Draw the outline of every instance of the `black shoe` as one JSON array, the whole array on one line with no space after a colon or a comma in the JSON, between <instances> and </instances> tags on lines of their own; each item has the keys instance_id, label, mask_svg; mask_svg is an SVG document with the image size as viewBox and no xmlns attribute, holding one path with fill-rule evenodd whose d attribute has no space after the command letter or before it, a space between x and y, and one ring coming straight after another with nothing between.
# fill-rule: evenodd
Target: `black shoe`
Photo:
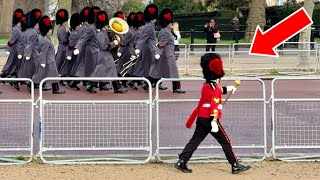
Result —
<instances>
[{"instance_id":1,"label":"black shoe","mask_svg":"<svg viewBox=\"0 0 320 180\"><path fill-rule=\"evenodd\" d=\"M66 86L63 81L59 81L59 85L62 86Z\"/></svg>"},{"instance_id":2,"label":"black shoe","mask_svg":"<svg viewBox=\"0 0 320 180\"><path fill-rule=\"evenodd\" d=\"M192 171L190 168L189 170L185 162L183 161L185 160L180 160L176 163L175 163L174 167L179 170L185 173L192 173Z\"/></svg>"},{"instance_id":3,"label":"black shoe","mask_svg":"<svg viewBox=\"0 0 320 180\"><path fill-rule=\"evenodd\" d=\"M96 92L91 85L88 84L86 87L86 91L88 91L90 93L96 93Z\"/></svg>"},{"instance_id":4,"label":"black shoe","mask_svg":"<svg viewBox=\"0 0 320 180\"><path fill-rule=\"evenodd\" d=\"M99 87L100 92L101 91L106 90L104 91L108 91L112 89L111 87L107 87L106 85L102 87Z\"/></svg>"},{"instance_id":5,"label":"black shoe","mask_svg":"<svg viewBox=\"0 0 320 180\"><path fill-rule=\"evenodd\" d=\"M241 172L249 170L251 167L252 166L239 164L238 161L235 166L234 164L231 168L232 170L232 174L237 174Z\"/></svg>"},{"instance_id":6,"label":"black shoe","mask_svg":"<svg viewBox=\"0 0 320 180\"><path fill-rule=\"evenodd\" d=\"M29 82L27 82L27 89L29 92L30 94L31 92L31 83Z\"/></svg>"},{"instance_id":7,"label":"black shoe","mask_svg":"<svg viewBox=\"0 0 320 180\"><path fill-rule=\"evenodd\" d=\"M18 91L20 91L19 83L20 82L16 81L14 83L14 88Z\"/></svg>"},{"instance_id":8,"label":"black shoe","mask_svg":"<svg viewBox=\"0 0 320 180\"><path fill-rule=\"evenodd\" d=\"M116 90L115 89L114 93L125 93L129 91L125 88L121 88Z\"/></svg>"},{"instance_id":9,"label":"black shoe","mask_svg":"<svg viewBox=\"0 0 320 180\"><path fill-rule=\"evenodd\" d=\"M172 91L174 92L172 93L186 93L186 91L181 89L177 89Z\"/></svg>"},{"instance_id":10,"label":"black shoe","mask_svg":"<svg viewBox=\"0 0 320 180\"><path fill-rule=\"evenodd\" d=\"M138 90L137 84L132 82L128 83L128 84L132 89L137 90Z\"/></svg>"},{"instance_id":11,"label":"black shoe","mask_svg":"<svg viewBox=\"0 0 320 180\"><path fill-rule=\"evenodd\" d=\"M142 88L145 92L149 92L149 89L147 84L145 84L141 86Z\"/></svg>"},{"instance_id":12,"label":"black shoe","mask_svg":"<svg viewBox=\"0 0 320 180\"><path fill-rule=\"evenodd\" d=\"M167 87L166 87L161 84L160 83L159 88L161 90L165 90L169 88Z\"/></svg>"},{"instance_id":13,"label":"black shoe","mask_svg":"<svg viewBox=\"0 0 320 180\"><path fill-rule=\"evenodd\" d=\"M64 94L66 92L63 90L56 90L58 91L54 91L51 93L56 94Z\"/></svg>"}]
</instances>

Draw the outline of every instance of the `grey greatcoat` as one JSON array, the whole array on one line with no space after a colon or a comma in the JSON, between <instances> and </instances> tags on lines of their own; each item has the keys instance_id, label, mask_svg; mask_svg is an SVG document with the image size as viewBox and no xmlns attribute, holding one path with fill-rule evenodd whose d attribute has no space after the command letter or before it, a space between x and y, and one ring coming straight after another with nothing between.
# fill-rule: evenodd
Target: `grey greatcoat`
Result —
<instances>
[{"instance_id":1,"label":"grey greatcoat","mask_svg":"<svg viewBox=\"0 0 320 180\"><path fill-rule=\"evenodd\" d=\"M160 55L160 59L156 60L153 61L150 68L150 77L157 79L164 78L179 78L179 75L174 52L174 39L170 28L166 27L161 29L158 35L158 48L155 53Z\"/></svg>"},{"instance_id":2,"label":"grey greatcoat","mask_svg":"<svg viewBox=\"0 0 320 180\"><path fill-rule=\"evenodd\" d=\"M39 65L36 67L37 69L35 73L32 78L33 82L36 84L40 84L40 83L44 78L51 77L59 77L58 69L57 68L55 58L55 50L52 42L50 38L51 37L46 36L38 38L40 39L40 54L39 52L40 58L39 57L40 62ZM41 64L45 64L45 68L42 67Z\"/></svg>"},{"instance_id":3,"label":"grey greatcoat","mask_svg":"<svg viewBox=\"0 0 320 180\"><path fill-rule=\"evenodd\" d=\"M82 44L83 48L82 46L83 51L80 51L78 55L77 56L77 63L79 63L78 67L74 67L76 66L72 67L76 69L72 69L72 73L70 73L74 75L73 76L83 77L84 76L85 66L84 61L85 59L85 54L86 44ZM79 29L78 35L79 33L79 39L80 39L84 36L86 31L85 30L88 26L87 24L83 24ZM84 65L82 65L83 63Z\"/></svg>"},{"instance_id":4,"label":"grey greatcoat","mask_svg":"<svg viewBox=\"0 0 320 180\"><path fill-rule=\"evenodd\" d=\"M30 78L30 80L35 72L35 67L38 67L39 63L39 48L40 44L39 43L38 30L33 28L29 28L26 32L26 42L24 52L24 57L22 60L24 61L23 70L22 68L21 78ZM26 57L30 57L29 61L28 59L27 61Z\"/></svg>"},{"instance_id":5,"label":"grey greatcoat","mask_svg":"<svg viewBox=\"0 0 320 180\"><path fill-rule=\"evenodd\" d=\"M156 36L155 27L153 23L147 22L144 26L143 31L142 29L142 34L136 45L136 49L140 49L140 58L138 59L134 69L133 75L139 77L148 77L151 63L154 59L156 47Z\"/></svg>"},{"instance_id":6,"label":"grey greatcoat","mask_svg":"<svg viewBox=\"0 0 320 180\"><path fill-rule=\"evenodd\" d=\"M65 70L60 73L65 74L68 76L75 76L76 70L77 70L80 63L77 59L78 56L77 55L73 55L74 48L76 45L80 37L79 32L76 30L72 30L69 37L69 43L68 48L66 53L66 57L70 56L72 58L71 60L67 60L64 64L62 68L62 69ZM65 66L67 67L64 67Z\"/></svg>"},{"instance_id":7,"label":"grey greatcoat","mask_svg":"<svg viewBox=\"0 0 320 180\"><path fill-rule=\"evenodd\" d=\"M26 35L26 31L22 31L21 34L19 42L17 45L18 46L17 49L17 55L25 56L24 55L24 51L26 44L27 39ZM16 67L16 71L18 75L18 77L21 77L22 70L24 66L25 62L25 60L21 59L17 61L19 62L18 63Z\"/></svg>"},{"instance_id":8,"label":"grey greatcoat","mask_svg":"<svg viewBox=\"0 0 320 180\"><path fill-rule=\"evenodd\" d=\"M57 52L55 58L55 59L59 73L61 76L65 76L65 74L61 73L66 71L60 67L65 63L66 59L66 53L69 42L69 34L67 31L66 27L62 25L60 25L57 31L57 35L59 43ZM66 66L63 67L67 68Z\"/></svg>"},{"instance_id":9,"label":"grey greatcoat","mask_svg":"<svg viewBox=\"0 0 320 180\"><path fill-rule=\"evenodd\" d=\"M92 24L85 28L83 34L77 43L75 47L77 49L81 52L81 51L85 51L84 59L79 66L76 76L85 77L90 77L94 70L96 65L99 50L97 38L97 32L94 24Z\"/></svg>"},{"instance_id":10,"label":"grey greatcoat","mask_svg":"<svg viewBox=\"0 0 320 180\"><path fill-rule=\"evenodd\" d=\"M137 30L135 30L133 43L133 47L135 50L136 46L136 45L142 34L140 30L138 28ZM141 57L142 56L138 57L135 61L135 64L129 68L128 72L126 73L128 74L132 76L133 76L133 74L136 64L137 66L136 62L138 62Z\"/></svg>"},{"instance_id":11,"label":"grey greatcoat","mask_svg":"<svg viewBox=\"0 0 320 180\"><path fill-rule=\"evenodd\" d=\"M8 47L7 51L11 53L10 54L6 62L6 63L3 68L2 71L4 74L12 74L16 72L16 68L18 61L17 55L17 50L21 35L21 27L17 26L15 26L12 28L12 32L11 37L8 43Z\"/></svg>"},{"instance_id":12,"label":"grey greatcoat","mask_svg":"<svg viewBox=\"0 0 320 180\"><path fill-rule=\"evenodd\" d=\"M117 73L115 64L113 56L111 52L109 51L113 48L117 46L115 44L113 41L111 42L106 31L101 31L97 33L97 37L99 44L100 50L98 54L98 58L96 67L95 67L94 71L91 76L92 77L117 77Z\"/></svg>"},{"instance_id":13,"label":"grey greatcoat","mask_svg":"<svg viewBox=\"0 0 320 180\"><path fill-rule=\"evenodd\" d=\"M123 64L129 61L132 54L133 56L135 52L133 51L135 50L133 46L134 44L134 40L135 30L134 28L130 28L124 39L121 43L121 48L120 46L119 52L122 53L122 54L118 61L117 62L117 73L120 74L120 73L123 69Z\"/></svg>"}]
</instances>

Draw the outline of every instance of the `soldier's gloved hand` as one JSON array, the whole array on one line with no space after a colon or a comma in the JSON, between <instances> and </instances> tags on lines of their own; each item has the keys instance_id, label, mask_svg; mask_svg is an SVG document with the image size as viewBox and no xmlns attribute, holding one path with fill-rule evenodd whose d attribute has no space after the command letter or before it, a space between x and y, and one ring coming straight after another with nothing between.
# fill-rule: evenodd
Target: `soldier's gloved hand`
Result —
<instances>
[{"instance_id":1,"label":"soldier's gloved hand","mask_svg":"<svg viewBox=\"0 0 320 180\"><path fill-rule=\"evenodd\" d=\"M219 131L219 127L218 126L217 121L214 117L212 121L211 119L211 132L215 133Z\"/></svg>"},{"instance_id":2,"label":"soldier's gloved hand","mask_svg":"<svg viewBox=\"0 0 320 180\"><path fill-rule=\"evenodd\" d=\"M17 57L19 60L22 59L22 55L18 55Z\"/></svg>"},{"instance_id":3,"label":"soldier's gloved hand","mask_svg":"<svg viewBox=\"0 0 320 180\"><path fill-rule=\"evenodd\" d=\"M41 64L42 67L45 68L46 64Z\"/></svg>"},{"instance_id":4,"label":"soldier's gloved hand","mask_svg":"<svg viewBox=\"0 0 320 180\"><path fill-rule=\"evenodd\" d=\"M71 56L67 56L67 60L71 61L70 60L73 58Z\"/></svg>"},{"instance_id":5,"label":"soldier's gloved hand","mask_svg":"<svg viewBox=\"0 0 320 180\"><path fill-rule=\"evenodd\" d=\"M75 49L73 53L74 55L78 55L80 53L79 49Z\"/></svg>"},{"instance_id":6,"label":"soldier's gloved hand","mask_svg":"<svg viewBox=\"0 0 320 180\"><path fill-rule=\"evenodd\" d=\"M119 42L118 40L115 40L113 41L116 46L120 43Z\"/></svg>"},{"instance_id":7,"label":"soldier's gloved hand","mask_svg":"<svg viewBox=\"0 0 320 180\"><path fill-rule=\"evenodd\" d=\"M160 59L160 55L159 54L155 54L155 58L156 60Z\"/></svg>"},{"instance_id":8,"label":"soldier's gloved hand","mask_svg":"<svg viewBox=\"0 0 320 180\"><path fill-rule=\"evenodd\" d=\"M30 60L30 57L26 57L26 60Z\"/></svg>"},{"instance_id":9,"label":"soldier's gloved hand","mask_svg":"<svg viewBox=\"0 0 320 180\"><path fill-rule=\"evenodd\" d=\"M122 53L121 52L117 52L117 56L120 57L121 57Z\"/></svg>"},{"instance_id":10,"label":"soldier's gloved hand","mask_svg":"<svg viewBox=\"0 0 320 180\"><path fill-rule=\"evenodd\" d=\"M6 53L9 57L10 53L9 50L8 52L7 50Z\"/></svg>"},{"instance_id":11,"label":"soldier's gloved hand","mask_svg":"<svg viewBox=\"0 0 320 180\"><path fill-rule=\"evenodd\" d=\"M136 49L135 52L136 55L139 55L140 54L140 50L138 49Z\"/></svg>"},{"instance_id":12,"label":"soldier's gloved hand","mask_svg":"<svg viewBox=\"0 0 320 180\"><path fill-rule=\"evenodd\" d=\"M231 92L231 90L233 95L237 89L236 87L232 86L226 86L228 92Z\"/></svg>"}]
</instances>

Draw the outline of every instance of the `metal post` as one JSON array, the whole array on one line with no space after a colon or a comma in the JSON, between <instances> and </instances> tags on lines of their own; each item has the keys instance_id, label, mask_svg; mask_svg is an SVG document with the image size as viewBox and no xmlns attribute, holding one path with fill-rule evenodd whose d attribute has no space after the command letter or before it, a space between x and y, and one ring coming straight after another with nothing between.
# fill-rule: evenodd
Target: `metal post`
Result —
<instances>
[{"instance_id":1,"label":"metal post","mask_svg":"<svg viewBox=\"0 0 320 180\"><path fill-rule=\"evenodd\" d=\"M191 44L194 44L194 34L195 30L194 29L190 29L190 32ZM194 49L194 47L192 46L190 48L192 52Z\"/></svg>"}]
</instances>

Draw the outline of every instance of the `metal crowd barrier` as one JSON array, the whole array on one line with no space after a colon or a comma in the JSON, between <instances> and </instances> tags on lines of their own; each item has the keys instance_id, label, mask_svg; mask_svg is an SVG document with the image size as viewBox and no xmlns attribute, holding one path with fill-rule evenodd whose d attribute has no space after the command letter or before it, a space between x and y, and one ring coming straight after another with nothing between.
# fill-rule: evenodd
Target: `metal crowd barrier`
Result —
<instances>
[{"instance_id":1,"label":"metal crowd barrier","mask_svg":"<svg viewBox=\"0 0 320 180\"><path fill-rule=\"evenodd\" d=\"M196 125L194 124L192 129L185 128L185 121L196 107L200 96L202 85L205 79L199 78L183 78L181 79L162 79L157 83L155 100L156 104L156 113L157 143L156 156L159 161L167 163L172 163L178 161L178 155L183 149L192 136ZM265 85L263 81L257 78L239 78L243 82L236 92L223 107L223 117L220 121L229 136L236 154L241 157L243 161L260 161L264 159L267 153L266 124L266 113L265 90ZM222 152L221 147L214 138L207 137L201 144L189 162L225 162L225 156ZM172 92L157 90L160 83L165 84L172 81L181 81L182 89L187 82L194 87L199 87L196 91L189 91L185 94L180 94L173 99L171 94L167 94ZM233 84L235 78L223 78L222 86ZM249 84L256 87L254 92L250 89L245 87Z\"/></svg>"},{"instance_id":2,"label":"metal crowd barrier","mask_svg":"<svg viewBox=\"0 0 320 180\"><path fill-rule=\"evenodd\" d=\"M33 154L33 130L34 108L34 86L33 82L29 79L17 78L0 78L0 83L6 82L6 85L0 85L0 91L4 91L0 95L0 158L0 165L21 164L25 164L31 162ZM15 82L22 81L31 83L31 94L29 93L17 92L17 94L13 93L7 94L7 92L4 88L10 87L9 83Z\"/></svg>"},{"instance_id":3,"label":"metal crowd barrier","mask_svg":"<svg viewBox=\"0 0 320 180\"><path fill-rule=\"evenodd\" d=\"M136 164L147 163L152 155L152 143L151 139L152 119L152 95L151 84L146 78L47 78L40 82L40 87L45 83L63 80L101 81L105 82L119 80L134 80L147 82L149 89L149 94L141 91L141 95L133 96L128 93L119 95L112 92L104 92L111 95L99 95L91 96L76 96L76 99L72 99L66 95L58 95L53 97L44 93L40 88L40 105L40 157L44 163L59 164L74 164L78 163L97 164ZM120 95L122 100L116 98Z\"/></svg>"},{"instance_id":4,"label":"metal crowd barrier","mask_svg":"<svg viewBox=\"0 0 320 180\"><path fill-rule=\"evenodd\" d=\"M179 48L179 51L175 51L175 55L178 56L177 63L178 69L179 71L183 71L183 74L186 74L187 72L187 45L185 44L178 44Z\"/></svg>"},{"instance_id":5,"label":"metal crowd barrier","mask_svg":"<svg viewBox=\"0 0 320 180\"><path fill-rule=\"evenodd\" d=\"M320 123L319 119L320 115L320 95L318 90L319 88L320 78L316 77L277 77L272 82L272 121L273 125L272 132L272 153L274 158L286 161L314 161L320 157L319 151L320 145L319 136L320 138ZM278 89L286 88L287 84L296 84L293 89L288 89L282 94L278 93Z\"/></svg>"},{"instance_id":6,"label":"metal crowd barrier","mask_svg":"<svg viewBox=\"0 0 320 180\"><path fill-rule=\"evenodd\" d=\"M219 54L222 58L224 62L224 70L226 71L230 71L231 69L231 62L230 64L231 56L231 45L229 44L213 44L207 43L209 44L189 44L188 49L188 55L187 53L188 59L188 67L187 72L190 74L194 75L201 76L202 72L201 71L200 60L202 55L212 52L210 48L210 50L208 53L206 50L206 46L209 45L216 45L215 50L214 52Z\"/></svg>"}]
</instances>

